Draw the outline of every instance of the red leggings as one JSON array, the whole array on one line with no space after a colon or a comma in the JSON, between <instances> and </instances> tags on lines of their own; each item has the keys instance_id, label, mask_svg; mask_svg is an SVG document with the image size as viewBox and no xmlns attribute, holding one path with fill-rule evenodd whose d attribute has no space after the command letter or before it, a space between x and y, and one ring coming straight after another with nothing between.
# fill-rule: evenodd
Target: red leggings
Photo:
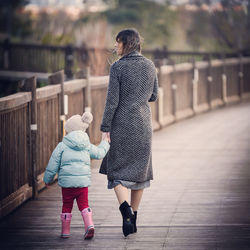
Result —
<instances>
[{"instance_id":1,"label":"red leggings","mask_svg":"<svg viewBox=\"0 0 250 250\"><path fill-rule=\"evenodd\" d=\"M76 199L79 210L81 211L86 208L88 207L88 187L85 187L81 188L62 188L62 198L63 200L62 213L71 213L73 207L74 199Z\"/></svg>"}]
</instances>

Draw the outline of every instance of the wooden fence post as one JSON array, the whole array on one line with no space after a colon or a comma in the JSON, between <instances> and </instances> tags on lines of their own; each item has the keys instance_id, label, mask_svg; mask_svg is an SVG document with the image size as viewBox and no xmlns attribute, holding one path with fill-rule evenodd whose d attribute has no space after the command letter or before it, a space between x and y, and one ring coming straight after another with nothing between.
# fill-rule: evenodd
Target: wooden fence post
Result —
<instances>
[{"instance_id":1,"label":"wooden fence post","mask_svg":"<svg viewBox=\"0 0 250 250\"><path fill-rule=\"evenodd\" d=\"M22 91L31 91L32 98L31 105L31 122L30 126L31 134L31 162L32 170L31 168L32 182L32 197L33 199L37 199L38 195L38 190L37 169L37 110L36 91L37 81L35 76L30 78L23 81Z\"/></svg>"},{"instance_id":2,"label":"wooden fence post","mask_svg":"<svg viewBox=\"0 0 250 250\"><path fill-rule=\"evenodd\" d=\"M209 53L208 58L208 62L207 77L207 100L209 109L211 109L211 86L213 81L212 74L211 58L211 56Z\"/></svg>"},{"instance_id":3,"label":"wooden fence post","mask_svg":"<svg viewBox=\"0 0 250 250\"><path fill-rule=\"evenodd\" d=\"M222 99L224 104L227 104L227 83L226 68L225 58L225 54L222 54L221 58L222 60L223 65L222 66L222 73L223 71L222 76Z\"/></svg>"},{"instance_id":4,"label":"wooden fence post","mask_svg":"<svg viewBox=\"0 0 250 250\"><path fill-rule=\"evenodd\" d=\"M175 63L173 63L173 70L172 81L171 85L172 93L172 109L173 115L176 119L177 105L177 95L176 90L177 92L176 77L176 70Z\"/></svg>"},{"instance_id":5,"label":"wooden fence post","mask_svg":"<svg viewBox=\"0 0 250 250\"><path fill-rule=\"evenodd\" d=\"M74 63L73 48L71 45L68 45L65 49L65 72L67 79L72 79L73 77L73 67Z\"/></svg>"},{"instance_id":6,"label":"wooden fence post","mask_svg":"<svg viewBox=\"0 0 250 250\"><path fill-rule=\"evenodd\" d=\"M160 67L160 66L168 64L169 60L169 56L167 47L165 44L161 50L159 49L155 49L153 52L153 60L155 64L156 67Z\"/></svg>"},{"instance_id":7,"label":"wooden fence post","mask_svg":"<svg viewBox=\"0 0 250 250\"><path fill-rule=\"evenodd\" d=\"M192 88L192 109L194 113L196 112L198 104L198 87L199 73L198 69L196 67L196 63L194 57L192 62L193 66L193 71Z\"/></svg>"},{"instance_id":8,"label":"wooden fence post","mask_svg":"<svg viewBox=\"0 0 250 250\"><path fill-rule=\"evenodd\" d=\"M61 70L49 76L49 84L53 85L54 84L59 84L61 85L60 102L60 122L59 120L60 126L60 133L59 137L60 139L65 135L64 126L65 120L66 120L64 108L64 70Z\"/></svg>"},{"instance_id":9,"label":"wooden fence post","mask_svg":"<svg viewBox=\"0 0 250 250\"><path fill-rule=\"evenodd\" d=\"M10 68L10 60L9 62L10 56L10 51L11 45L9 40L8 38L4 40L3 47L3 69L6 70Z\"/></svg>"},{"instance_id":10,"label":"wooden fence post","mask_svg":"<svg viewBox=\"0 0 250 250\"><path fill-rule=\"evenodd\" d=\"M91 108L92 102L91 93L90 78L90 67L87 67L86 70L86 82L87 84L85 92L85 111L87 111L91 112Z\"/></svg>"},{"instance_id":11,"label":"wooden fence post","mask_svg":"<svg viewBox=\"0 0 250 250\"><path fill-rule=\"evenodd\" d=\"M238 72L239 80L239 96L241 100L242 100L244 88L243 90L243 76L244 78L243 69L242 55L240 52L239 57L239 74Z\"/></svg>"},{"instance_id":12,"label":"wooden fence post","mask_svg":"<svg viewBox=\"0 0 250 250\"><path fill-rule=\"evenodd\" d=\"M158 98L156 103L157 111L157 121L159 125L159 129L161 129L163 125L164 106L164 92L162 86L162 70L161 65L158 69L157 67L158 86Z\"/></svg>"}]
</instances>

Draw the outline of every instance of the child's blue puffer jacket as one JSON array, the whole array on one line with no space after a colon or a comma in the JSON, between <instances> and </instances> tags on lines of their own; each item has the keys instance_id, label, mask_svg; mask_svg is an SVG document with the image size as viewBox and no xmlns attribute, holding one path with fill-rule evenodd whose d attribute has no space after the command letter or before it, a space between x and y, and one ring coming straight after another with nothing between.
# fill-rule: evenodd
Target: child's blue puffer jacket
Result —
<instances>
[{"instance_id":1,"label":"child's blue puffer jacket","mask_svg":"<svg viewBox=\"0 0 250 250\"><path fill-rule=\"evenodd\" d=\"M73 131L71 132L63 138L62 142L60 142L54 150L52 154L45 172L44 178L44 182L48 184L52 182L57 172L58 174L58 182L59 186L67 188L70 187L88 187L91 183L91 177L90 158L99 159L103 159L109 149L110 145L107 141L103 141L97 146L90 143L89 137L86 132L80 131Z\"/></svg>"}]
</instances>

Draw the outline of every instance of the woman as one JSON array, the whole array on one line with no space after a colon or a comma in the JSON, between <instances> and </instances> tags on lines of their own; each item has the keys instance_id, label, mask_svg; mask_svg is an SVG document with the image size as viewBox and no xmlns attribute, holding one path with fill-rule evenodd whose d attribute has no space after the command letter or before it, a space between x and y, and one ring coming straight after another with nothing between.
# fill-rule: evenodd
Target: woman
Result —
<instances>
[{"instance_id":1,"label":"woman","mask_svg":"<svg viewBox=\"0 0 250 250\"><path fill-rule=\"evenodd\" d=\"M117 53L121 58L111 65L109 83L104 113L101 128L103 138L108 138L111 143L109 152L103 160L100 169L100 173L107 175L109 189L114 188L120 206L119 208L123 218L123 234L126 236L137 231L136 225L137 211L140 203L144 188L149 187L150 182L153 178L151 149L152 139L152 120L150 107L148 102L155 101L157 97L158 84L156 70L153 62L141 55L141 41L139 33L134 29L126 29L119 32L116 38L115 48ZM128 189L131 189L131 207L129 204L129 198Z\"/></svg>"}]
</instances>

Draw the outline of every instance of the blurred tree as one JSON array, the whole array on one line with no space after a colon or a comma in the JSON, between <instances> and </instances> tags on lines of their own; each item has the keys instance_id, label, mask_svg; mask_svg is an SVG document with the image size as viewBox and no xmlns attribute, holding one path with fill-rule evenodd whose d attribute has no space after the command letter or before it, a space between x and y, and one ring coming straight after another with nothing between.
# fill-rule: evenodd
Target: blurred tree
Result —
<instances>
[{"instance_id":1,"label":"blurred tree","mask_svg":"<svg viewBox=\"0 0 250 250\"><path fill-rule=\"evenodd\" d=\"M203 50L207 50L208 42L212 43L211 42L211 33L209 23L209 19L210 17L208 12L206 11L199 10L199 11L191 13L189 12L185 14L188 16L186 19L191 21L190 22L187 28L187 41L195 51L200 49Z\"/></svg>"},{"instance_id":2,"label":"blurred tree","mask_svg":"<svg viewBox=\"0 0 250 250\"><path fill-rule=\"evenodd\" d=\"M58 11L52 14L50 14L46 11L41 11L37 17L33 22L33 27L34 31L33 35L33 39L40 42L44 44L51 44L56 45L73 44L74 42L74 38L73 34L74 26L74 21L62 10L58 10Z\"/></svg>"},{"instance_id":3,"label":"blurred tree","mask_svg":"<svg viewBox=\"0 0 250 250\"><path fill-rule=\"evenodd\" d=\"M203 4L211 5L212 4L212 0L194 0L192 1L191 2L191 3L196 5L201 6Z\"/></svg>"},{"instance_id":4,"label":"blurred tree","mask_svg":"<svg viewBox=\"0 0 250 250\"><path fill-rule=\"evenodd\" d=\"M0 32L5 34L10 38L11 36L20 37L25 37L32 33L31 28L31 19L29 15L28 14L24 14L19 11L20 9L29 3L29 1L27 0L1 0L0 3Z\"/></svg>"},{"instance_id":5,"label":"blurred tree","mask_svg":"<svg viewBox=\"0 0 250 250\"><path fill-rule=\"evenodd\" d=\"M194 46L200 45L208 41L213 44L216 48L220 50L222 49L232 51L244 49L250 47L250 0L220 0L221 8L218 7L213 9L213 5L212 1L208 0L207 3L211 7L209 12L201 9L195 13L194 13L192 25L190 26L189 35L189 42ZM194 0L194 2L197 6L201 6L201 0Z\"/></svg>"},{"instance_id":6,"label":"blurred tree","mask_svg":"<svg viewBox=\"0 0 250 250\"><path fill-rule=\"evenodd\" d=\"M117 32L123 28L133 27L137 28L145 39L145 47L158 47L162 45L166 45L168 43L170 36L170 27L173 22L174 18L174 13L170 11L168 6L167 1L161 4L155 1L143 0L115 0L117 1L111 5L114 7L109 9L102 14L107 18L108 22L114 26L114 31ZM110 2L112 0L106 0L106 2Z\"/></svg>"},{"instance_id":7,"label":"blurred tree","mask_svg":"<svg viewBox=\"0 0 250 250\"><path fill-rule=\"evenodd\" d=\"M219 43L228 47L229 49L236 50L242 49L250 47L250 35L249 31L250 25L249 27L250 21L250 0L221 0L221 4L223 8L222 11L213 11L212 16L211 22L213 29L214 33L218 38Z\"/></svg>"}]
</instances>

